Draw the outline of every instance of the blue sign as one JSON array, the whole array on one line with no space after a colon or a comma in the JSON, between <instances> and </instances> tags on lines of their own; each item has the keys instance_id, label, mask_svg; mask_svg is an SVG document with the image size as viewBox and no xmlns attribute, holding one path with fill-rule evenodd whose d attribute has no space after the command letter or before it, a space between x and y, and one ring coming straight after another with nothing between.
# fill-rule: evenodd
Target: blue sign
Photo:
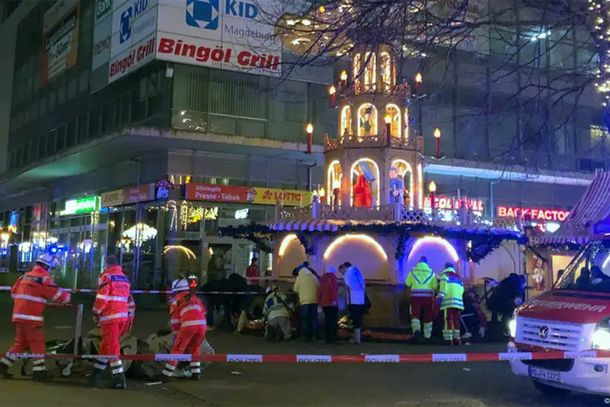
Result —
<instances>
[{"instance_id":1,"label":"blue sign","mask_svg":"<svg viewBox=\"0 0 610 407\"><path fill-rule=\"evenodd\" d=\"M201 28L209 30L216 30L219 26L219 0L186 0L186 16L185 20L186 24L192 27Z\"/></svg>"},{"instance_id":2,"label":"blue sign","mask_svg":"<svg viewBox=\"0 0 610 407\"><path fill-rule=\"evenodd\" d=\"M119 39L121 44L129 40L131 33L131 29L132 7L128 7L121 15L120 26Z\"/></svg>"},{"instance_id":3,"label":"blue sign","mask_svg":"<svg viewBox=\"0 0 610 407\"><path fill-rule=\"evenodd\" d=\"M132 19L136 18L146 10L148 6L148 0L134 0L128 8L121 13L120 26L119 39L121 44L129 40L131 36L131 25Z\"/></svg>"}]
</instances>

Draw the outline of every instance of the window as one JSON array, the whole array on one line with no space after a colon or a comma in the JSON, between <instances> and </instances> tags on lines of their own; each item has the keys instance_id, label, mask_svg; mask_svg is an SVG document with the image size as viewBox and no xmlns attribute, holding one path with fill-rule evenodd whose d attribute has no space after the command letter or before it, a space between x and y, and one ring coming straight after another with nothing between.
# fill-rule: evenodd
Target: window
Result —
<instances>
[{"instance_id":1,"label":"window","mask_svg":"<svg viewBox=\"0 0 610 407\"><path fill-rule=\"evenodd\" d=\"M352 122L352 111L350 106L348 104L342 108L341 113L341 133L340 131L341 136L348 135L353 135Z\"/></svg>"},{"instance_id":2,"label":"window","mask_svg":"<svg viewBox=\"0 0 610 407\"><path fill-rule=\"evenodd\" d=\"M388 91L392 89L395 84L395 67L392 60L391 55L387 52L383 52L380 54L381 76L384 91Z\"/></svg>"},{"instance_id":3,"label":"window","mask_svg":"<svg viewBox=\"0 0 610 407\"><path fill-rule=\"evenodd\" d=\"M376 88L376 55L370 51L365 54L365 58L364 63L365 63L364 74L364 87L366 91L375 90Z\"/></svg>"},{"instance_id":4,"label":"window","mask_svg":"<svg viewBox=\"0 0 610 407\"><path fill-rule=\"evenodd\" d=\"M365 102L358 110L358 137L361 138L379 134L378 133L378 122L377 111L375 107L371 104Z\"/></svg>"},{"instance_id":5,"label":"window","mask_svg":"<svg viewBox=\"0 0 610 407\"><path fill-rule=\"evenodd\" d=\"M390 117L391 120L390 125L390 134L392 137L401 138L401 117L400 110L397 105L391 104L387 104L385 115Z\"/></svg>"},{"instance_id":6,"label":"window","mask_svg":"<svg viewBox=\"0 0 610 407\"><path fill-rule=\"evenodd\" d=\"M327 179L328 184L327 187L327 204L334 206L340 206L341 202L340 194L341 190L342 172L342 168L340 162L337 160L331 162L328 168Z\"/></svg>"},{"instance_id":7,"label":"window","mask_svg":"<svg viewBox=\"0 0 610 407\"><path fill-rule=\"evenodd\" d=\"M373 160L366 158L362 158L354 163L351 170L351 202L353 207L377 207L380 203L379 172L379 167Z\"/></svg>"},{"instance_id":8,"label":"window","mask_svg":"<svg viewBox=\"0 0 610 407\"><path fill-rule=\"evenodd\" d=\"M389 177L389 195L390 203L402 202L406 206L412 207L413 205L412 197L414 185L413 169L407 161L403 160L394 160L391 165Z\"/></svg>"}]
</instances>

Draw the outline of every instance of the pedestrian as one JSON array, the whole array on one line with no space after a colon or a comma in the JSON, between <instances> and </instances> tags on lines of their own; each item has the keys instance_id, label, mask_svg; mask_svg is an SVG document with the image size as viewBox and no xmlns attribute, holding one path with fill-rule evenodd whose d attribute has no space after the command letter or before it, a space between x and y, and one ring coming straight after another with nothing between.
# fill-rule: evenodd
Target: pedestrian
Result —
<instances>
[{"instance_id":1,"label":"pedestrian","mask_svg":"<svg viewBox=\"0 0 610 407\"><path fill-rule=\"evenodd\" d=\"M348 262L346 262L340 266L339 270L343 275L344 280L347 290L347 295L348 307L353 326L353 336L349 343L360 344L361 342L361 332L363 316L366 310L366 288L365 281L362 274L359 269Z\"/></svg>"},{"instance_id":2,"label":"pedestrian","mask_svg":"<svg viewBox=\"0 0 610 407\"><path fill-rule=\"evenodd\" d=\"M104 371L109 362L113 379L110 388L119 389L126 389L127 385L120 355L120 338L127 333L134 320L129 311L134 309L134 304L130 294L131 286L129 279L125 275L117 257L111 254L106 259L106 267L98 280L97 292L92 312L94 320L99 326L101 336L100 355L113 356L109 359L96 359L90 379L90 385L95 386L102 380Z\"/></svg>"},{"instance_id":3,"label":"pedestrian","mask_svg":"<svg viewBox=\"0 0 610 407\"><path fill-rule=\"evenodd\" d=\"M317 302L319 282L315 275L307 267L303 266L299 271L294 284L293 290L297 293L301 310L301 324L303 337L308 341L312 341L314 336L317 318Z\"/></svg>"},{"instance_id":4,"label":"pedestrian","mask_svg":"<svg viewBox=\"0 0 610 407\"><path fill-rule=\"evenodd\" d=\"M199 359L201 352L201 345L205 339L206 331L206 309L202 302L195 293L198 286L194 277L189 277L190 282L185 278L179 279L173 281L172 286L172 291L175 296L172 300L170 306L170 315L171 329L175 336L174 342L171 350L171 354L189 354L193 357L190 364L191 380L199 380L201 373L201 363ZM177 360L171 360L166 363L162 372L162 380L167 381L172 378L176 369Z\"/></svg>"},{"instance_id":5,"label":"pedestrian","mask_svg":"<svg viewBox=\"0 0 610 407\"><path fill-rule=\"evenodd\" d=\"M14 301L12 317L12 321L15 326L16 332L15 341L4 358L0 359L0 378L10 379L9 369L17 360L11 353L22 353L28 351L33 354L45 354L45 345L44 322L43 316L46 305L49 301L64 304L70 302L70 293L63 290L55 284L49 273L52 268L59 266L58 260L50 254L43 254L36 259L35 265L32 270L19 277L11 288L11 295ZM32 360L33 368L33 380L38 381L48 380L44 358L36 358Z\"/></svg>"},{"instance_id":6,"label":"pedestrian","mask_svg":"<svg viewBox=\"0 0 610 407\"><path fill-rule=\"evenodd\" d=\"M292 306L288 302L288 300L284 294L275 286L274 286L267 289L267 294L263 309L263 318L266 322L265 331L265 337L269 340L289 340L292 335L292 330L290 318L290 314L292 310Z\"/></svg>"},{"instance_id":7,"label":"pedestrian","mask_svg":"<svg viewBox=\"0 0 610 407\"><path fill-rule=\"evenodd\" d=\"M435 292L438 287L438 281L433 271L429 266L425 257L422 257L409 274L406 279L406 286L410 288L410 311L412 332L416 340L422 339L422 320L423 322L423 338L427 340L431 338L433 326L434 300Z\"/></svg>"},{"instance_id":8,"label":"pedestrian","mask_svg":"<svg viewBox=\"0 0 610 407\"><path fill-rule=\"evenodd\" d=\"M336 343L337 333L338 305L338 293L336 273L337 269L333 266L329 266L326 271L322 276L320 280L320 286L318 292L318 304L323 308L325 325L324 327L325 341L328 344Z\"/></svg>"},{"instance_id":9,"label":"pedestrian","mask_svg":"<svg viewBox=\"0 0 610 407\"><path fill-rule=\"evenodd\" d=\"M259 282L258 278L260 277L260 273L258 263L258 259L254 256L251 261L251 264L247 267L246 272L246 276L248 283L249 284L253 285L257 285Z\"/></svg>"},{"instance_id":10,"label":"pedestrian","mask_svg":"<svg viewBox=\"0 0 610 407\"><path fill-rule=\"evenodd\" d=\"M443 314L443 338L446 344L451 345L461 345L460 334L460 314L464 309L463 297L464 293L464 288L463 283L453 264L447 263L440 277L440 285L439 298L441 302L440 308Z\"/></svg>"}]
</instances>

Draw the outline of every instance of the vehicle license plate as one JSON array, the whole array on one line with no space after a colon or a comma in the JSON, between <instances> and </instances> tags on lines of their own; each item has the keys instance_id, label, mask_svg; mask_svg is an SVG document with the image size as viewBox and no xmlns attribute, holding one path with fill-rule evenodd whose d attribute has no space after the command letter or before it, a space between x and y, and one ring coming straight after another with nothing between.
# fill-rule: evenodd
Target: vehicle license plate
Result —
<instances>
[{"instance_id":1,"label":"vehicle license plate","mask_svg":"<svg viewBox=\"0 0 610 407\"><path fill-rule=\"evenodd\" d=\"M533 367L529 367L529 375L530 377L552 382L561 383L561 377L560 372L552 371Z\"/></svg>"}]
</instances>

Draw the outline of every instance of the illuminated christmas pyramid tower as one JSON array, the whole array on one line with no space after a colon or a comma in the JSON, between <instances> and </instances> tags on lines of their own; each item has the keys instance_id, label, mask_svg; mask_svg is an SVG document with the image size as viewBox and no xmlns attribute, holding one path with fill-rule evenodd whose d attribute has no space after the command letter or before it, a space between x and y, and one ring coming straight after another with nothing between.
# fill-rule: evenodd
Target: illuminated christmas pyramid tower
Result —
<instances>
[{"instance_id":1,"label":"illuminated christmas pyramid tower","mask_svg":"<svg viewBox=\"0 0 610 407\"><path fill-rule=\"evenodd\" d=\"M368 47L357 48L353 55L350 73L342 72L338 84L330 88L330 103L338 108L338 137L325 139L326 182L323 202L335 209L353 207L362 208L379 208L392 204L401 203L408 208L420 209L423 205L423 140L412 131L409 124L409 103L411 90L408 84L396 84L396 60L390 47L382 45L374 48Z\"/></svg>"}]
</instances>

